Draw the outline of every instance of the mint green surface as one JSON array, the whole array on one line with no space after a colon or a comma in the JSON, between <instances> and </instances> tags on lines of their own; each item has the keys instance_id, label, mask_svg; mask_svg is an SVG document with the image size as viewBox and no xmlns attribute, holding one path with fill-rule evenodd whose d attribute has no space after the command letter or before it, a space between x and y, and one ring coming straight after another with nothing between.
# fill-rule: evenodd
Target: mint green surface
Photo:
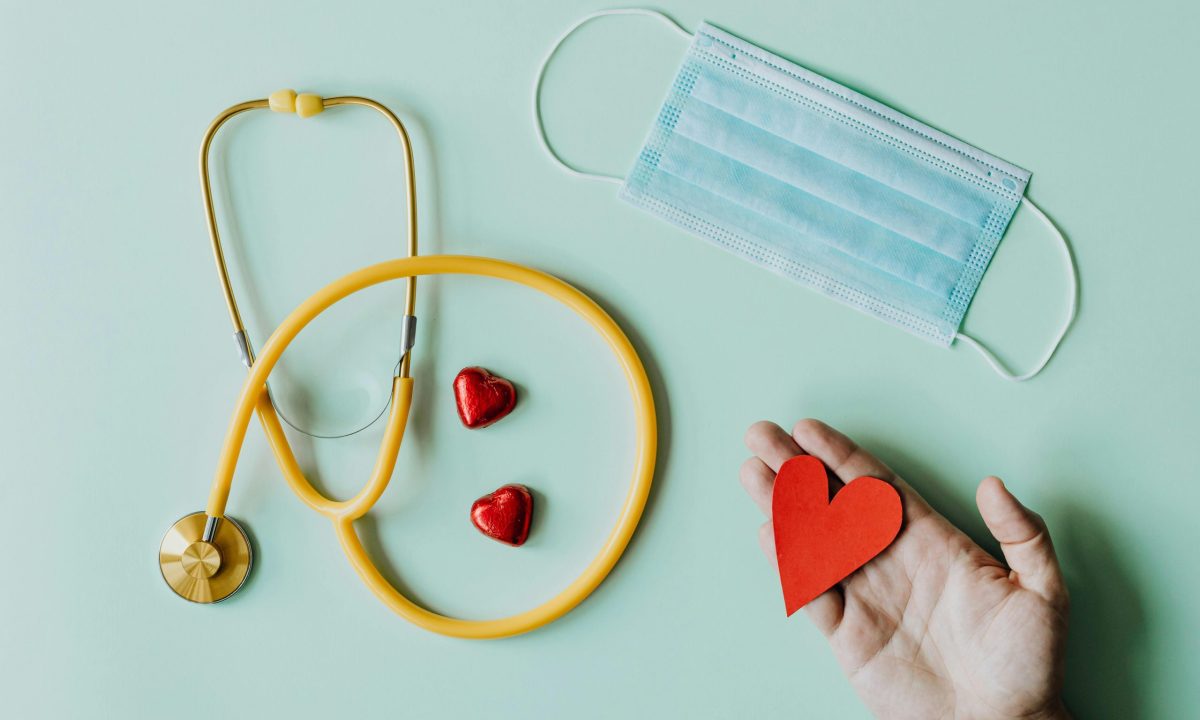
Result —
<instances>
[{"instance_id":1,"label":"mint green surface","mask_svg":"<svg viewBox=\"0 0 1200 720\"><path fill-rule=\"evenodd\" d=\"M1069 233L1083 279L1080 320L1046 373L1023 386L1000 381L967 348L940 349L731 257L616 200L614 186L567 178L540 153L530 120L532 74L551 40L595 3L21 3L5 0L0 15L0 313L3 408L0 413L0 715L6 718L465 717L867 717L818 634L801 616L786 622L775 576L755 544L760 516L736 483L744 430L753 420L821 416L876 451L977 539L986 536L971 499L978 479L994 472L1049 520L1074 594L1066 699L1082 718L1186 717L1200 707L1197 438L1200 434L1196 190L1200 12L1194 3L672 2L662 6L689 28L706 19L1033 171L1030 193ZM592 293L633 336L652 376L661 417L662 453L651 505L626 557L595 595L563 620L527 636L489 643L452 640L420 631L387 611L352 574L326 522L295 499L280 478L258 428L252 426L229 508L254 536L257 568L244 591L220 606L191 606L169 593L155 567L159 539L177 516L202 508L241 377L204 230L194 159L204 127L222 107L284 87L376 97L411 125L417 153L423 250L496 256L541 267ZM533 293L489 280L422 281L415 414L394 483L362 531L387 573L437 610L484 618L523 610L561 589L599 548L629 482L632 414L613 360L584 323ZM261 113L231 123L214 150L221 218L246 315L258 344L295 304L338 274L399 253L402 231L400 152L380 117L346 108L307 121ZM652 20L621 18L594 23L567 44L546 78L545 111L552 138L567 158L618 174L628 168L680 59L685 43ZM281 405L317 431L337 431L377 413L395 356L401 286L360 295L324 317L288 352L276 382ZM1065 308L1065 273L1053 241L1026 212L1018 212L965 324L1020 367L1040 353ZM479 538L465 517L474 497L510 481L530 484L540 501L531 543L516 551ZM515 379L523 399L512 417L481 433L459 427L448 388L455 371L479 363ZM377 426L350 440L296 444L321 486L344 497L367 477L380 431Z\"/></svg>"}]
</instances>

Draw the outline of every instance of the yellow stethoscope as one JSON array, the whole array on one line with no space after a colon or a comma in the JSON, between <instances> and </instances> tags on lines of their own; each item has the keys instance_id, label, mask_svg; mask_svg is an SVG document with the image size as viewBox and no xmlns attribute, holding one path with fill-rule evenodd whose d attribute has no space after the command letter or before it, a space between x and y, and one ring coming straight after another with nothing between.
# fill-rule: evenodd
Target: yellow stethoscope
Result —
<instances>
[{"instance_id":1,"label":"yellow stethoscope","mask_svg":"<svg viewBox=\"0 0 1200 720\"><path fill-rule=\"evenodd\" d=\"M267 98L236 104L218 115L206 130L200 150L200 175L208 230L225 299L244 364L249 370L225 437L206 510L184 516L171 527L160 545L159 562L164 581L179 595L194 602L209 603L224 599L241 587L252 567L252 549L244 530L225 513L233 476L252 414L256 411L282 474L300 500L332 521L338 540L359 577L383 603L410 622L436 633L466 638L496 638L528 632L563 616L590 594L609 573L625 549L642 514L652 481L657 445L655 410L648 378L636 351L613 319L583 293L559 279L526 266L485 257L443 255L417 256L417 235L414 162L409 137L403 124L387 107L367 98L351 96L327 98L281 90ZM577 313L601 335L619 361L634 401L636 446L632 481L616 522L598 554L566 588L543 604L521 613L500 619L472 620L444 616L421 607L403 595L375 568L354 527L354 521L366 514L384 492L393 472L408 418L412 394L411 357L415 334L415 277L447 274L486 276L520 284L544 293ZM215 134L230 118L250 110L268 108L307 117L342 104L364 106L380 112L396 130L404 152L406 189L407 257L365 267L332 282L304 301L276 328L256 358L237 307L219 237L208 170L209 151ZM405 277L407 285L400 362L392 384L390 408L375 466L366 485L349 500L334 500L317 491L306 478L293 453L267 389L268 376L291 341L322 312L349 295L378 284Z\"/></svg>"}]
</instances>

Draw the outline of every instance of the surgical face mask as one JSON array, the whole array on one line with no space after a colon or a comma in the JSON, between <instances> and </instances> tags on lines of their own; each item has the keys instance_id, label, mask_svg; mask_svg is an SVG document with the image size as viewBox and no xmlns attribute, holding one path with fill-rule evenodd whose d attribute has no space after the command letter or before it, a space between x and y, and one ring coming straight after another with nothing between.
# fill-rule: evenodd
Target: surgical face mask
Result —
<instances>
[{"instance_id":1,"label":"surgical face mask","mask_svg":"<svg viewBox=\"0 0 1200 720\"><path fill-rule=\"evenodd\" d=\"M1013 381L1031 378L1046 365L1074 319L1077 288L1074 265L1064 237L1044 214L1024 196L1030 173L706 23L692 36L665 16L652 10L606 10L584 17L559 37L540 67L534 93L534 122L544 150L570 174L620 183L620 198L734 253L945 348L959 338L979 352L997 373ZM561 43L585 22L613 13L654 16L691 40L688 52L631 172L624 178L585 172L563 162L547 141L538 102L545 67ZM983 344L959 331L963 318L1014 212L1024 203L1059 239L1070 270L1071 300L1068 316L1051 347L1032 371L1012 374Z\"/></svg>"}]
</instances>

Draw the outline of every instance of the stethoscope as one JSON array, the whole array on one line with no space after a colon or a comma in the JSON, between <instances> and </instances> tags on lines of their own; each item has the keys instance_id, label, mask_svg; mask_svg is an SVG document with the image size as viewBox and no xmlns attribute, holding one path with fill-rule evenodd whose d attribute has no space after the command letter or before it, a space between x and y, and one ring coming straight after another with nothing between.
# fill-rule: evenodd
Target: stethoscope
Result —
<instances>
[{"instance_id":1,"label":"stethoscope","mask_svg":"<svg viewBox=\"0 0 1200 720\"><path fill-rule=\"evenodd\" d=\"M159 563L163 578L176 594L196 603L215 603L241 589L251 569L253 552L245 531L225 513L232 480L252 414L256 412L284 478L301 501L330 520L342 548L358 576L383 603L410 622L436 633L467 638L496 638L527 632L553 621L573 609L603 581L625 549L642 515L652 481L657 445L655 410L649 382L637 353L617 324L590 298L564 281L529 267L492 258L448 255L418 256L414 164L409 136L402 122L387 107L367 98L351 96L324 98L283 89L266 98L233 105L212 120L201 143L199 163L206 222L219 277L241 358L248 371L224 440L206 510L185 515L170 528L160 546ZM411 601L381 574L364 548L354 525L382 497L394 470L408 418L413 389L411 358L415 340L416 276L458 274L491 277L527 286L558 301L585 319L607 343L620 364L634 402L636 450L632 480L616 522L597 555L569 585L551 599L525 612L498 619L472 620L443 616ZM362 268L332 282L305 300L280 323L256 356L238 310L220 240L209 174L209 152L215 134L229 119L247 111L268 108L306 118L342 104L374 108L396 129L404 152L406 196L407 256ZM286 348L311 321L340 300L369 287L403 277L407 283L401 337L401 356L393 380L383 437L371 477L358 493L346 500L331 499L314 488L296 460L267 387L268 377Z\"/></svg>"}]
</instances>

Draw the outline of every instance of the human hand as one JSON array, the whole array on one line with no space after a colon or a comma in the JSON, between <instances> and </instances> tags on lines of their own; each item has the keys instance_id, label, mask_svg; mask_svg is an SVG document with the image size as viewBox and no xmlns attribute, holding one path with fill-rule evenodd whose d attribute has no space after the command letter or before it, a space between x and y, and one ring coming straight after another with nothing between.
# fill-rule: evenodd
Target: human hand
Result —
<instances>
[{"instance_id":1,"label":"human hand","mask_svg":"<svg viewBox=\"0 0 1200 720\"><path fill-rule=\"evenodd\" d=\"M801 453L818 457L831 471L831 491L860 476L872 476L893 484L901 495L905 519L898 537L887 549L838 585L804 606L811 620L824 633L853 688L876 716L887 718L1021 718L1026 720L1070 717L1061 701L1064 647L1068 620L1068 594L1047 529L1041 517L1021 505L997 477L988 477L980 483L975 499L984 522L1001 545L1007 568L929 506L920 495L881 462L832 427L815 420L801 420L790 435L773 422L756 422L746 434L746 444L755 455L744 463L739 474L746 491L770 519L773 478L784 461ZM775 562L773 531L769 518L758 534L765 554Z\"/></svg>"}]
</instances>

